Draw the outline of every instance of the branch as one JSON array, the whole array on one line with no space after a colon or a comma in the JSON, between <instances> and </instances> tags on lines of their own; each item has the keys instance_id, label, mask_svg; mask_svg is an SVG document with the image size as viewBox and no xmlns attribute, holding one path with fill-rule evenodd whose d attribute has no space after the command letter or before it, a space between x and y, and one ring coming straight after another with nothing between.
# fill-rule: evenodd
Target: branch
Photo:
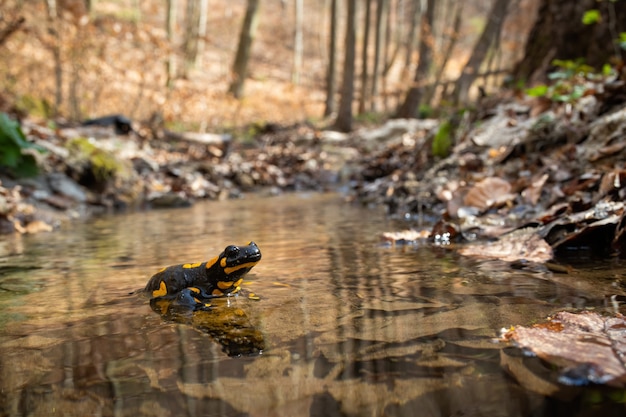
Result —
<instances>
[{"instance_id":1,"label":"branch","mask_svg":"<svg viewBox=\"0 0 626 417\"><path fill-rule=\"evenodd\" d=\"M4 28L0 32L0 45L3 45L12 34L18 30L22 26L25 21L24 17L20 16L11 22Z\"/></svg>"}]
</instances>

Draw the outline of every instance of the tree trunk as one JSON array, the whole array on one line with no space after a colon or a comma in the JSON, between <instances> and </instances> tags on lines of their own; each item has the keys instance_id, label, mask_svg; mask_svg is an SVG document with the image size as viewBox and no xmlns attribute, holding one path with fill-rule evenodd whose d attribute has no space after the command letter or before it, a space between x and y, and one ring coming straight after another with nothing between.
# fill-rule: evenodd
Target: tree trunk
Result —
<instances>
[{"instance_id":1,"label":"tree trunk","mask_svg":"<svg viewBox=\"0 0 626 417\"><path fill-rule=\"evenodd\" d=\"M416 116L417 112L427 81L432 63L432 46L434 42L432 38L432 32L435 0L427 0L426 6L426 10L422 10L420 29L419 54L419 62L417 67L413 84L409 90L405 99L402 105L398 110L397 117L411 118Z\"/></svg>"},{"instance_id":2,"label":"tree trunk","mask_svg":"<svg viewBox=\"0 0 626 417\"><path fill-rule=\"evenodd\" d=\"M369 65L368 55L370 31L371 11L371 0L365 0L365 6L366 8L365 13L364 34L364 38L362 48L362 55L361 59L362 63L361 78L361 90L359 100L359 106L358 113L364 113L368 96L368 79L369 75L368 70L368 63Z\"/></svg>"},{"instance_id":3,"label":"tree trunk","mask_svg":"<svg viewBox=\"0 0 626 417\"><path fill-rule=\"evenodd\" d=\"M420 6L421 0L412 0L411 2L410 19L409 28L406 40L405 49L405 61L403 69L403 74L402 79L404 80L408 79L408 74L410 73L410 69L412 65L412 58L415 46L416 40L417 29L419 21L419 17L421 13Z\"/></svg>"},{"instance_id":4,"label":"tree trunk","mask_svg":"<svg viewBox=\"0 0 626 417\"><path fill-rule=\"evenodd\" d=\"M58 7L59 6L56 0L46 0L46 5L49 24L49 32L54 35L54 40L51 46L54 64L55 88L55 99L53 113L54 116L58 115L63 101L63 73L61 51L61 19Z\"/></svg>"},{"instance_id":5,"label":"tree trunk","mask_svg":"<svg viewBox=\"0 0 626 417\"><path fill-rule=\"evenodd\" d=\"M255 36L258 19L259 0L247 0L247 7L241 31L235 59L232 70L232 76L233 78L228 91L236 98L241 98L243 94L244 81L247 73L247 69L252 45Z\"/></svg>"},{"instance_id":6,"label":"tree trunk","mask_svg":"<svg viewBox=\"0 0 626 417\"><path fill-rule=\"evenodd\" d=\"M203 54L204 54L206 43L207 28L208 20L208 10L209 0L200 0L199 19L198 23L196 55L195 64L194 64L196 68L200 68L202 65Z\"/></svg>"},{"instance_id":7,"label":"tree trunk","mask_svg":"<svg viewBox=\"0 0 626 417\"><path fill-rule=\"evenodd\" d=\"M168 88L172 88L174 79L176 78L176 57L174 45L175 33L176 20L177 0L167 0L166 32L170 51L166 65L166 75L167 73L166 85Z\"/></svg>"},{"instance_id":8,"label":"tree trunk","mask_svg":"<svg viewBox=\"0 0 626 417\"><path fill-rule=\"evenodd\" d=\"M487 23L473 50L469 59L456 82L453 97L455 103L466 103L468 98L469 89L475 80L489 50L496 40L500 35L502 24L504 20L510 0L495 0L489 15Z\"/></svg>"},{"instance_id":9,"label":"tree trunk","mask_svg":"<svg viewBox=\"0 0 626 417\"><path fill-rule=\"evenodd\" d=\"M460 28L462 21L462 13L464 2L458 2L455 7L456 8L451 30L450 31L446 31L449 39L442 57L442 61L438 66L438 71L436 71L435 81L434 82L432 88L429 89L425 102L432 104L433 99L440 84L448 62L451 56L458 39Z\"/></svg>"},{"instance_id":10,"label":"tree trunk","mask_svg":"<svg viewBox=\"0 0 626 417\"><path fill-rule=\"evenodd\" d=\"M339 131L348 132L352 130L352 105L354 93L354 83L356 48L356 16L357 0L348 0L347 21L346 28L344 66L341 94L337 117L335 122L335 126Z\"/></svg>"},{"instance_id":11,"label":"tree trunk","mask_svg":"<svg viewBox=\"0 0 626 417\"><path fill-rule=\"evenodd\" d=\"M377 108L376 103L379 92L380 70L382 63L384 66L384 54L383 54L385 43L386 25L387 21L386 17L389 12L389 0L377 0L376 24L374 65L372 75L371 104L371 111L376 112Z\"/></svg>"},{"instance_id":12,"label":"tree trunk","mask_svg":"<svg viewBox=\"0 0 626 417\"><path fill-rule=\"evenodd\" d=\"M187 0L187 5L185 23L185 35L183 49L185 61L184 70L184 76L187 76L189 72L193 67L196 61L197 53L198 30L200 17L199 8L199 0Z\"/></svg>"},{"instance_id":13,"label":"tree trunk","mask_svg":"<svg viewBox=\"0 0 626 417\"><path fill-rule=\"evenodd\" d=\"M538 11L537 18L531 31L526 45L524 57L516 66L513 72L514 79L530 84L547 81L547 75L553 68L552 63L553 59L570 60L583 59L584 63L599 69L617 55L619 59L624 60L624 51L615 48L615 42L621 32L626 31L626 1L563 0L542 0ZM591 9L598 9L602 16L598 23L587 25L583 24L582 19L584 12Z\"/></svg>"},{"instance_id":14,"label":"tree trunk","mask_svg":"<svg viewBox=\"0 0 626 417\"><path fill-rule=\"evenodd\" d=\"M300 83L300 77L303 55L303 35L304 13L304 5L303 0L295 0L295 19L294 42L294 51L292 75L292 82L297 85Z\"/></svg>"},{"instance_id":15,"label":"tree trunk","mask_svg":"<svg viewBox=\"0 0 626 417\"><path fill-rule=\"evenodd\" d=\"M12 18L9 22L3 22L4 24L0 31L0 47L7 41L10 36L19 30L26 20L23 16L21 16Z\"/></svg>"},{"instance_id":16,"label":"tree trunk","mask_svg":"<svg viewBox=\"0 0 626 417\"><path fill-rule=\"evenodd\" d=\"M338 4L339 0L331 0L330 32L329 41L329 58L326 79L326 98L324 116L327 117L333 114L335 110L336 75L337 36L338 16Z\"/></svg>"}]
</instances>

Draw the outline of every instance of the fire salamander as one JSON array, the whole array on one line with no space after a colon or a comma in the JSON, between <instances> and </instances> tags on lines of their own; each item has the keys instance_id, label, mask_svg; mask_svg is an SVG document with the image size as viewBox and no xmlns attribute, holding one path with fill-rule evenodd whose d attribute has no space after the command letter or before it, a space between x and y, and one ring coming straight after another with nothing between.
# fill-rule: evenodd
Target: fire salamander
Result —
<instances>
[{"instance_id":1,"label":"fire salamander","mask_svg":"<svg viewBox=\"0 0 626 417\"><path fill-rule=\"evenodd\" d=\"M233 245L227 246L221 254L207 262L182 264L166 267L162 269L150 278L144 290L152 299L171 299L182 305L208 305L205 300L212 298L236 293L239 289L244 277L261 259L261 253L254 241L245 246L237 246Z\"/></svg>"}]
</instances>

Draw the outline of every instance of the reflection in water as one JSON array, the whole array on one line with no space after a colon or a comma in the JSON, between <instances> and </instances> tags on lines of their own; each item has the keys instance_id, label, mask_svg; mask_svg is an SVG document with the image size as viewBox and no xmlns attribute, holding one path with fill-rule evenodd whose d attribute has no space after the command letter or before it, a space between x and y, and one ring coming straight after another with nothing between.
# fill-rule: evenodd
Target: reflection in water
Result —
<instances>
[{"instance_id":1,"label":"reflection in water","mask_svg":"<svg viewBox=\"0 0 626 417\"><path fill-rule=\"evenodd\" d=\"M159 298L150 299L150 305L153 310L161 315L166 320L178 323L187 324L208 334L222 346L225 353L230 356L252 355L261 353L265 347L262 333L252 325L244 309L236 304L233 297L213 299L210 307L190 309L190 304L177 304L175 299Z\"/></svg>"},{"instance_id":2,"label":"reflection in water","mask_svg":"<svg viewBox=\"0 0 626 417\"><path fill-rule=\"evenodd\" d=\"M405 226L388 223L381 212L345 205L337 196L300 196L200 204L190 209L142 213L99 219L52 234L22 238L20 249L3 258L0 277L0 415L207 416L433 416L456 415L521 416L619 415L624 415L624 404L591 400L583 388L566 400L545 397L511 379L500 367L502 345L492 342L499 329L516 323L527 324L563 308L593 308L604 311L604 294L623 292L624 273L619 263L558 276L544 270L514 271L497 263L477 263L455 256L452 252L424 247L385 248L378 243L379 233ZM228 245L252 240L263 248L263 261L247 276L242 289L260 295L260 302L232 296L214 309L186 315L159 306L156 315L147 300L128 293L141 288L161 266L205 259ZM259 356L228 357L239 349L264 350Z\"/></svg>"}]
</instances>

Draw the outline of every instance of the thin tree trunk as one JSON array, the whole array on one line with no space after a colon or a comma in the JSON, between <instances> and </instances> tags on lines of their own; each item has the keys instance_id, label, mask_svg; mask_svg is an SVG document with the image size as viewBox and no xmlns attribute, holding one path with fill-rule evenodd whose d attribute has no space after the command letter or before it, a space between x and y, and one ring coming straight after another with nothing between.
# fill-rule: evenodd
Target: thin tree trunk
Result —
<instances>
[{"instance_id":1,"label":"thin tree trunk","mask_svg":"<svg viewBox=\"0 0 626 417\"><path fill-rule=\"evenodd\" d=\"M196 68L200 68L202 65L203 54L204 54L206 43L207 28L208 20L208 10L209 0L200 0L200 5L198 27L198 33L196 54L195 65Z\"/></svg>"},{"instance_id":2,"label":"thin tree trunk","mask_svg":"<svg viewBox=\"0 0 626 417\"><path fill-rule=\"evenodd\" d=\"M352 105L354 93L354 82L356 49L356 18L357 0L348 0L347 22L346 29L345 46L344 67L341 94L337 118L335 122L335 127L339 130L345 132L351 131L353 118L352 109Z\"/></svg>"},{"instance_id":3,"label":"thin tree trunk","mask_svg":"<svg viewBox=\"0 0 626 417\"><path fill-rule=\"evenodd\" d=\"M422 0L412 0L411 3L410 20L410 24L405 46L406 50L404 67L403 70L403 75L402 79L409 79L404 74L409 74L412 63L412 58L415 46L417 34L417 29L421 12L420 4Z\"/></svg>"},{"instance_id":4,"label":"thin tree trunk","mask_svg":"<svg viewBox=\"0 0 626 417\"><path fill-rule=\"evenodd\" d=\"M410 118L415 117L429 76L432 63L432 47L434 42L432 32L435 0L427 0L426 6L426 10L422 10L420 29L419 56L419 62L415 73L414 82L411 88L410 88L402 105L398 110L397 115L399 117Z\"/></svg>"},{"instance_id":5,"label":"thin tree trunk","mask_svg":"<svg viewBox=\"0 0 626 417\"><path fill-rule=\"evenodd\" d=\"M381 62L383 61L384 57L383 51L384 51L385 36L386 30L386 15L388 12L388 0L377 0L375 45L375 50L374 65L372 75L371 104L371 111L376 113L377 109L376 103L379 92L379 83Z\"/></svg>"},{"instance_id":6,"label":"thin tree trunk","mask_svg":"<svg viewBox=\"0 0 626 417\"><path fill-rule=\"evenodd\" d=\"M185 35L183 48L184 56L184 75L186 76L193 67L196 60L197 52L197 44L198 34L197 32L199 24L199 7L198 0L187 0Z\"/></svg>"},{"instance_id":7,"label":"thin tree trunk","mask_svg":"<svg viewBox=\"0 0 626 417\"><path fill-rule=\"evenodd\" d=\"M368 55L370 31L371 11L371 0L364 0L366 9L365 12L364 37L362 48L362 55L361 62L362 60L361 83L361 91L359 99L359 106L358 113L364 113L368 96L368 63L369 65Z\"/></svg>"},{"instance_id":8,"label":"thin tree trunk","mask_svg":"<svg viewBox=\"0 0 626 417\"><path fill-rule=\"evenodd\" d=\"M495 0L489 15L487 23L473 50L471 55L456 83L453 95L455 103L465 103L468 98L469 89L475 80L482 64L490 48L493 44L496 38L500 36L501 29L510 0Z\"/></svg>"},{"instance_id":9,"label":"thin tree trunk","mask_svg":"<svg viewBox=\"0 0 626 417\"><path fill-rule=\"evenodd\" d=\"M383 58L381 74L380 78L382 87L383 107L384 111L388 111L388 100L387 77L388 73L391 68L399 50L399 44L397 43L394 51L391 51L391 47L394 40L392 33L393 25L392 21L393 19L393 12L394 8L391 7L391 0L389 0L387 7L384 39Z\"/></svg>"},{"instance_id":10,"label":"thin tree trunk","mask_svg":"<svg viewBox=\"0 0 626 417\"><path fill-rule=\"evenodd\" d=\"M338 6L339 0L331 0L330 32L329 41L329 56L328 67L326 77L326 98L324 114L325 118L331 115L335 112L336 73L337 38L338 14Z\"/></svg>"},{"instance_id":11,"label":"thin tree trunk","mask_svg":"<svg viewBox=\"0 0 626 417\"><path fill-rule=\"evenodd\" d=\"M14 18L9 22L5 26L5 27L0 30L0 47L4 44L13 33L17 32L26 20L22 15L18 17Z\"/></svg>"},{"instance_id":12,"label":"thin tree trunk","mask_svg":"<svg viewBox=\"0 0 626 417\"><path fill-rule=\"evenodd\" d=\"M240 34L239 43L232 69L232 76L233 78L228 91L236 98L241 98L243 94L244 81L247 74L247 70L252 44L255 36L258 20L259 0L248 0L246 11Z\"/></svg>"},{"instance_id":13,"label":"thin tree trunk","mask_svg":"<svg viewBox=\"0 0 626 417\"><path fill-rule=\"evenodd\" d=\"M63 77L61 53L61 24L57 0L46 0L46 4L50 28L50 32L54 35L54 39L51 48L54 64L55 88L55 97L53 115L58 115L63 101Z\"/></svg>"},{"instance_id":14,"label":"thin tree trunk","mask_svg":"<svg viewBox=\"0 0 626 417\"><path fill-rule=\"evenodd\" d=\"M303 35L304 13L304 5L303 0L295 0L295 19L294 42L294 50L292 76L292 82L297 85L300 83L300 78L303 55Z\"/></svg>"},{"instance_id":15,"label":"thin tree trunk","mask_svg":"<svg viewBox=\"0 0 626 417\"><path fill-rule=\"evenodd\" d=\"M458 2L456 8L456 12L452 26L451 32L448 35L449 40L443 55L443 58L435 77L435 81L432 87L428 90L427 97L425 100L426 103L431 103L434 96L442 80L445 69L457 42L462 18L463 2Z\"/></svg>"},{"instance_id":16,"label":"thin tree trunk","mask_svg":"<svg viewBox=\"0 0 626 417\"><path fill-rule=\"evenodd\" d=\"M167 0L167 9L166 24L167 38L169 45L169 54L166 66L166 72L167 76L166 81L166 85L168 88L172 88L174 80L176 77L177 68L176 67L176 57L174 45L176 20L177 0Z\"/></svg>"}]
</instances>

